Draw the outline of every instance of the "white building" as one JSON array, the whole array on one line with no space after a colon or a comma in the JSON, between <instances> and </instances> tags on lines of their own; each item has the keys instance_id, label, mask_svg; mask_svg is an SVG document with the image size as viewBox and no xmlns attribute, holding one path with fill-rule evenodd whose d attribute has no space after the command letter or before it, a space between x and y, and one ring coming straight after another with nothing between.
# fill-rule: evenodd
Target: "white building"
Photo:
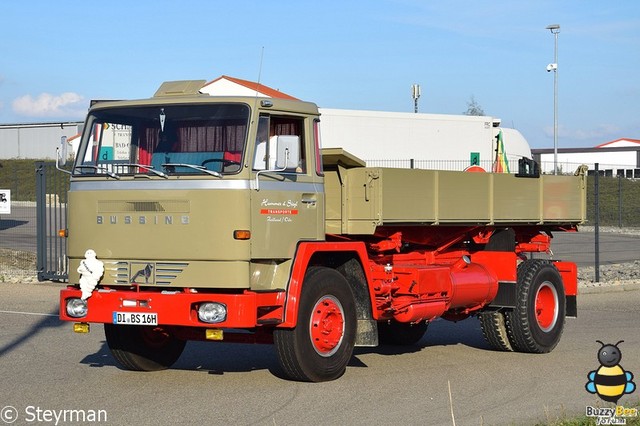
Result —
<instances>
[{"instance_id":1,"label":"white building","mask_svg":"<svg viewBox=\"0 0 640 426\"><path fill-rule=\"evenodd\" d=\"M464 169L471 166L481 167L490 172L496 157L497 135L501 132L506 150L506 158L513 173L518 172L518 159L531 157L530 147L524 138L517 130L500 127L500 120L495 117L374 111L334 109L320 107L321 131L322 146L326 148L340 147L365 160L370 166L411 167L433 169ZM201 92L216 96L251 96L295 99L294 97L260 84L227 76L222 76L202 86Z\"/></svg>"},{"instance_id":2,"label":"white building","mask_svg":"<svg viewBox=\"0 0 640 426\"><path fill-rule=\"evenodd\" d=\"M70 138L82 132L83 122L58 122L56 123L7 124L0 124L0 159L55 159L56 149L60 145L62 135Z\"/></svg>"},{"instance_id":3,"label":"white building","mask_svg":"<svg viewBox=\"0 0 640 426\"><path fill-rule=\"evenodd\" d=\"M563 173L573 172L579 165L584 164L589 166L590 171L595 170L595 164L598 163L598 169L608 176L622 176L630 178L640 178L640 140L624 138L605 143L592 148L558 148L557 153L558 169ZM540 164L541 170L546 173L552 173L554 168L554 152L552 148L532 149L533 158Z\"/></svg>"},{"instance_id":4,"label":"white building","mask_svg":"<svg viewBox=\"0 0 640 426\"><path fill-rule=\"evenodd\" d=\"M297 98L258 83L223 75L205 84L200 90L200 92L216 96L253 96L271 98L277 98L294 100L298 100Z\"/></svg>"}]
</instances>

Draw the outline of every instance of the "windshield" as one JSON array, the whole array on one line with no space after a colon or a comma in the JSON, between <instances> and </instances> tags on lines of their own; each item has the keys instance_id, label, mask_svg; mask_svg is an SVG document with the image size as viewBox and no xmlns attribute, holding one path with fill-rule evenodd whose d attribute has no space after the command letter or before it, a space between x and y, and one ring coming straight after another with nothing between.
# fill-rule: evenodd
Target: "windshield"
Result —
<instances>
[{"instance_id":1,"label":"windshield","mask_svg":"<svg viewBox=\"0 0 640 426\"><path fill-rule=\"evenodd\" d=\"M93 111L87 121L87 128L77 154L74 171L74 175L90 175L103 174L116 178L129 174L145 174L165 177L169 175L194 174L219 176L240 171L247 134L249 115L249 107L243 104L216 104L212 105L184 105L152 106L117 108Z\"/></svg>"}]
</instances>

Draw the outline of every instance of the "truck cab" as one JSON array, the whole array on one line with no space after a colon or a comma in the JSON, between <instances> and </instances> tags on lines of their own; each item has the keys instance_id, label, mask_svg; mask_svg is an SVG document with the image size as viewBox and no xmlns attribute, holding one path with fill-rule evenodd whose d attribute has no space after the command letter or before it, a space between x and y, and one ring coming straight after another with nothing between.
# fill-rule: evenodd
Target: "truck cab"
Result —
<instances>
[{"instance_id":1,"label":"truck cab","mask_svg":"<svg viewBox=\"0 0 640 426\"><path fill-rule=\"evenodd\" d=\"M216 98L180 90L175 82L160 88L153 98L141 101L96 103L91 109L71 176L70 205L83 207L69 209L69 250L70 270L75 271L88 247L92 247L106 264L102 285L138 284L142 286L197 287L273 290L284 287L275 274L289 266L298 240L324 240L324 201L321 163L315 161L318 144L318 112L314 104L274 99L242 98ZM70 280L77 280L79 276L70 275Z\"/></svg>"}]
</instances>

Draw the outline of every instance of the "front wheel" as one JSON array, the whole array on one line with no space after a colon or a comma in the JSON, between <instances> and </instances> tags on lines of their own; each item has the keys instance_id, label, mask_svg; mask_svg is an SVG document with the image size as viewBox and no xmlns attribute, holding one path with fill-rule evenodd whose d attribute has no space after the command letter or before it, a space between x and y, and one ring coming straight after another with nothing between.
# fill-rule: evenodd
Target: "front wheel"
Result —
<instances>
[{"instance_id":1,"label":"front wheel","mask_svg":"<svg viewBox=\"0 0 640 426\"><path fill-rule=\"evenodd\" d=\"M311 267L305 276L301 294L296 328L290 329L275 329L274 334L274 342L280 364L287 376L294 380L317 382L333 380L341 376L344 372L353 352L356 332L356 309L353 295L346 279L335 270L324 267Z\"/></svg>"},{"instance_id":2,"label":"front wheel","mask_svg":"<svg viewBox=\"0 0 640 426\"><path fill-rule=\"evenodd\" d=\"M564 328L566 304L564 288L561 276L556 267L550 261L539 259L532 259L521 263L518 268L518 282L516 306L514 310L506 313L507 327L512 345L515 349L521 352L538 353L548 353L558 344Z\"/></svg>"},{"instance_id":3,"label":"front wheel","mask_svg":"<svg viewBox=\"0 0 640 426\"><path fill-rule=\"evenodd\" d=\"M105 335L108 346L113 356L124 369L139 371L156 371L166 369L175 363L182 353L187 341L178 339L160 327L125 325L104 324Z\"/></svg>"}]
</instances>

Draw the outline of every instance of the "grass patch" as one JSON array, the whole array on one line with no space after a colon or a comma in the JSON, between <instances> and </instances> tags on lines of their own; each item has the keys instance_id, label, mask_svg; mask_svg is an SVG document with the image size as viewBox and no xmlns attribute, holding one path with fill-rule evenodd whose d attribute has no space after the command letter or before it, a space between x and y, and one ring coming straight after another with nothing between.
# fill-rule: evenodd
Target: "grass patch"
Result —
<instances>
[{"instance_id":1,"label":"grass patch","mask_svg":"<svg viewBox=\"0 0 640 426\"><path fill-rule=\"evenodd\" d=\"M636 227L640 226L640 180L633 180L608 177L599 177L599 197L600 225L607 226L617 226L621 224L624 227ZM590 225L595 224L595 179L590 176L587 180L587 217Z\"/></svg>"},{"instance_id":2,"label":"grass patch","mask_svg":"<svg viewBox=\"0 0 640 426\"><path fill-rule=\"evenodd\" d=\"M35 201L35 182L36 160L0 160L1 167L0 170L0 188L11 190L11 197L13 201Z\"/></svg>"},{"instance_id":3,"label":"grass patch","mask_svg":"<svg viewBox=\"0 0 640 426\"><path fill-rule=\"evenodd\" d=\"M0 188L5 189L11 189L11 201L36 201L36 176L37 162L42 160L16 159L0 160ZM46 194L58 194L60 200L66 200L66 195L69 185L69 180L67 176L61 176L62 173L55 169L54 162L50 161L45 162L49 165L44 169L47 174Z\"/></svg>"},{"instance_id":4,"label":"grass patch","mask_svg":"<svg viewBox=\"0 0 640 426\"><path fill-rule=\"evenodd\" d=\"M546 422L540 422L535 424L535 426L590 426L598 424L598 417L588 417L585 415L572 418L568 418L564 416L555 420L549 420ZM631 426L640 426L640 399L636 399L635 401L627 401L617 404L627 409L634 409L638 410L639 415L630 417L615 417L616 421L624 420L626 425ZM605 407L594 407L597 408L617 408L609 405ZM600 423L604 425L609 423Z\"/></svg>"}]
</instances>

